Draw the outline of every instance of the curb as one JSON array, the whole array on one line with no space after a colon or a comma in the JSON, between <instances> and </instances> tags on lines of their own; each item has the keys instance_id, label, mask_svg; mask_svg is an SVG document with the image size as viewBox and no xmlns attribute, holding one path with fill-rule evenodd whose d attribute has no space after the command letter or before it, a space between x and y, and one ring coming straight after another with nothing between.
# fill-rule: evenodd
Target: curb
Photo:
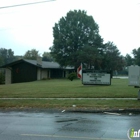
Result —
<instances>
[{"instance_id":1,"label":"curb","mask_svg":"<svg viewBox=\"0 0 140 140\"><path fill-rule=\"evenodd\" d=\"M105 113L110 114L108 113L112 114L119 113L125 114L128 113L132 114L130 113L136 114L140 114L140 109L87 109L89 108L83 109L84 108L78 109L78 108L73 109L67 108L69 109L65 108L66 109L60 108L53 108L51 109L47 108L49 109L41 108L0 108L0 112L23 112L38 113L42 112L53 113Z\"/></svg>"}]
</instances>

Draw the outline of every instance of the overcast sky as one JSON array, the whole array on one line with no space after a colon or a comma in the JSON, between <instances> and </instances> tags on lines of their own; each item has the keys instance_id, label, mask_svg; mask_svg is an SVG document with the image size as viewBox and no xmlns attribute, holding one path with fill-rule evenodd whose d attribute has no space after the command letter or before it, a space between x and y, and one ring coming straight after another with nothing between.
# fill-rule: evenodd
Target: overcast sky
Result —
<instances>
[{"instance_id":1,"label":"overcast sky","mask_svg":"<svg viewBox=\"0 0 140 140\"><path fill-rule=\"evenodd\" d=\"M55 1L37 4L31 5L23 6L8 8L0 8L0 48L12 49L15 55L24 55L27 50L36 49L42 54L44 51L49 52L49 47L51 47L53 43L53 32L52 28L59 20L62 16L66 16L66 13L73 9L79 10L79 9L87 11L87 15L92 15L94 19L99 26L100 34L104 40L104 43L108 41L112 41L118 48L122 55L131 54L132 50L136 48L140 47L140 0L55 0ZM0 0L0 7L20 4L25 3L29 3L39 1L43 1L41 0Z\"/></svg>"}]
</instances>

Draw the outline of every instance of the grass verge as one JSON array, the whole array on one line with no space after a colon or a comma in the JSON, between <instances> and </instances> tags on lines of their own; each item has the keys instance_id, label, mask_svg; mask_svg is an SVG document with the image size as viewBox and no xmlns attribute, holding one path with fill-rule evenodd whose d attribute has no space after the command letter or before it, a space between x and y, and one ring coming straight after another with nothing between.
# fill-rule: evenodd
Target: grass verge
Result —
<instances>
[{"instance_id":1,"label":"grass verge","mask_svg":"<svg viewBox=\"0 0 140 140\"><path fill-rule=\"evenodd\" d=\"M36 99L38 100L1 100L0 103L0 108L47 108L45 109L53 108L60 109L73 108L73 105L76 105L76 110L77 108L90 109L95 109L93 110L102 109L140 109L140 101L136 100L85 100L67 100L69 99L63 100L56 100L58 99L50 100L40 100Z\"/></svg>"}]
</instances>

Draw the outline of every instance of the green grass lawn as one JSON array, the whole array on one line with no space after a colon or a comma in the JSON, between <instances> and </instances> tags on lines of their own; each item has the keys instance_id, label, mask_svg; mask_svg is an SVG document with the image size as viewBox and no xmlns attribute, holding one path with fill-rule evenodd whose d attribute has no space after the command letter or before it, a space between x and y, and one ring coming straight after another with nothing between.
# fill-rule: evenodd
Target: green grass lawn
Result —
<instances>
[{"instance_id":1,"label":"green grass lawn","mask_svg":"<svg viewBox=\"0 0 140 140\"><path fill-rule=\"evenodd\" d=\"M38 81L33 82L23 83L14 84L6 85L0 85L0 98L6 97L10 97L15 98L13 97L20 98L45 98L53 97L68 98L90 98L94 97L101 98L105 97L110 98L137 98L138 90L138 88L134 88L133 86L128 86L128 79L112 79L112 83L111 86L91 85L90 86L88 85L86 86L82 85L81 81L79 80L70 81L66 79L54 79L50 80Z\"/></svg>"},{"instance_id":2,"label":"green grass lawn","mask_svg":"<svg viewBox=\"0 0 140 140\"><path fill-rule=\"evenodd\" d=\"M139 89L132 86L128 86L128 79L112 79L112 83L111 86L103 86L98 85L86 86L82 85L81 81L79 80L70 81L66 79L51 79L53 80L36 81L34 82L22 83L6 85L0 85L0 98L32 98L50 98L48 97L55 98L57 97L60 98L101 98L105 97L110 98L137 98L138 91ZM117 109L136 108L140 109L140 101L136 100L86 100L88 99L80 100L77 99L73 100L68 99L64 100L56 100L58 99L50 100L28 99L18 100L14 99L10 100L5 99L7 100L0 100L0 108L54 108L72 108L73 104L77 106L76 108L93 109Z\"/></svg>"}]
</instances>

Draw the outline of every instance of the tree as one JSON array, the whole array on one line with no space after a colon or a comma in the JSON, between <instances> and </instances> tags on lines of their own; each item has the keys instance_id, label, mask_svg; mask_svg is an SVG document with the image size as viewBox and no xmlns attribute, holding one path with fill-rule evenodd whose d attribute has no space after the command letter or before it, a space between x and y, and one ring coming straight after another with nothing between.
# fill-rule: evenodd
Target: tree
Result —
<instances>
[{"instance_id":1,"label":"tree","mask_svg":"<svg viewBox=\"0 0 140 140\"><path fill-rule=\"evenodd\" d=\"M132 65L134 60L133 59L129 54L126 54L125 59L126 66L128 66Z\"/></svg>"},{"instance_id":2,"label":"tree","mask_svg":"<svg viewBox=\"0 0 140 140\"><path fill-rule=\"evenodd\" d=\"M45 61L51 61L49 62L53 61L54 61L54 60L50 53L48 52L44 52L42 56L42 60Z\"/></svg>"},{"instance_id":3,"label":"tree","mask_svg":"<svg viewBox=\"0 0 140 140\"><path fill-rule=\"evenodd\" d=\"M0 48L0 65L8 64L9 63L15 60L14 53L11 49Z\"/></svg>"},{"instance_id":4,"label":"tree","mask_svg":"<svg viewBox=\"0 0 140 140\"><path fill-rule=\"evenodd\" d=\"M95 47L87 46L83 48L81 52L79 52L78 57L79 60L82 60L80 61L86 64L86 68L90 69L90 67L91 69L93 65L95 70L96 68L97 70L102 69L101 67L101 63L103 60L102 61L103 58L102 51L101 51Z\"/></svg>"},{"instance_id":5,"label":"tree","mask_svg":"<svg viewBox=\"0 0 140 140\"><path fill-rule=\"evenodd\" d=\"M0 65L1 67L4 63L4 61L1 55L0 56Z\"/></svg>"},{"instance_id":6,"label":"tree","mask_svg":"<svg viewBox=\"0 0 140 140\"><path fill-rule=\"evenodd\" d=\"M88 16L85 11L80 11L75 10L73 11L69 11L66 16L67 17L62 17L58 23L55 23L55 25L53 28L53 34L54 38L53 45L50 49L52 55L58 63L62 66L73 66L76 68L79 66L82 61L90 63L89 65L94 65L96 57L99 53L100 50L101 52L102 43L103 45L103 40L99 34L99 28L97 24L94 20L92 16Z\"/></svg>"},{"instance_id":7,"label":"tree","mask_svg":"<svg viewBox=\"0 0 140 140\"><path fill-rule=\"evenodd\" d=\"M36 57L40 57L39 51L35 50L37 49L31 49L33 50L28 50L23 57L24 59L28 59L35 60L38 58Z\"/></svg>"},{"instance_id":8,"label":"tree","mask_svg":"<svg viewBox=\"0 0 140 140\"><path fill-rule=\"evenodd\" d=\"M115 47L117 46L112 43L114 42L108 42L103 45L105 45L104 52L104 58L102 64L102 68L108 70L121 70L124 66L125 63L124 58L120 53L117 47Z\"/></svg>"},{"instance_id":9,"label":"tree","mask_svg":"<svg viewBox=\"0 0 140 140\"><path fill-rule=\"evenodd\" d=\"M140 67L140 46L138 49L134 49L133 48L132 53L134 57L134 64L139 65Z\"/></svg>"}]
</instances>

